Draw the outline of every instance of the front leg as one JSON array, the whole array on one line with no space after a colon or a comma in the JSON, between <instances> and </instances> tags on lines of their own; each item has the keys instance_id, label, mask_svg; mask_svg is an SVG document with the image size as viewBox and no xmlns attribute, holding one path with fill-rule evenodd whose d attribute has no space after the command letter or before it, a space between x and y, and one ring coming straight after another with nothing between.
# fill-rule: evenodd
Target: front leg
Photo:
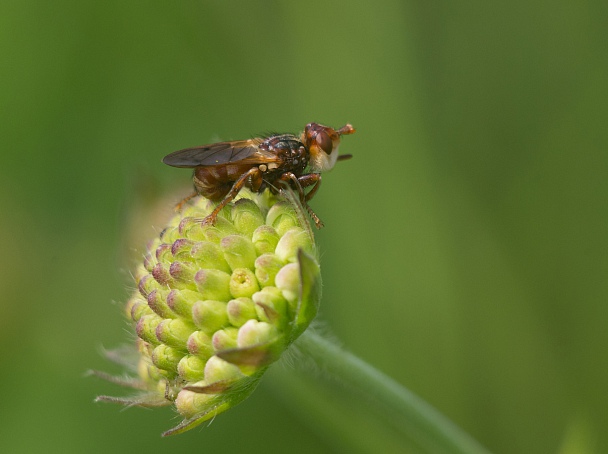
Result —
<instances>
[{"instance_id":1,"label":"front leg","mask_svg":"<svg viewBox=\"0 0 608 454\"><path fill-rule=\"evenodd\" d=\"M317 190L320 183L320 174L310 174L297 177L293 172L285 172L279 179L287 183L292 182L298 192L301 204L308 212L318 229L322 228L324 225L308 204L307 202ZM316 184L311 191L312 195L310 197L304 192L304 187L312 185L312 184Z\"/></svg>"},{"instance_id":2,"label":"front leg","mask_svg":"<svg viewBox=\"0 0 608 454\"><path fill-rule=\"evenodd\" d=\"M314 196L318 190L320 186L321 182L321 174L317 173L312 173L310 174L306 174L299 177L298 176L298 180L303 189L304 188L314 185L312 189L306 194L305 200L310 201Z\"/></svg>"},{"instance_id":3,"label":"front leg","mask_svg":"<svg viewBox=\"0 0 608 454\"><path fill-rule=\"evenodd\" d=\"M253 167L238 179L224 198L216 207L211 214L206 217L203 221L203 225L214 225L218 215L221 210L236 197L249 178L253 181L258 181L261 177L261 172L258 167Z\"/></svg>"}]
</instances>

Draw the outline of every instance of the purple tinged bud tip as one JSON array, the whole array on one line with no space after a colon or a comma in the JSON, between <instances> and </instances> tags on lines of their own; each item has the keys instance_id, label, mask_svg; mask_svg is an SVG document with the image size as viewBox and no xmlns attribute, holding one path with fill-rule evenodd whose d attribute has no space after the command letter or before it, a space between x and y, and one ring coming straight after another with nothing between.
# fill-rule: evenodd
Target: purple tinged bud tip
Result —
<instances>
[{"instance_id":1,"label":"purple tinged bud tip","mask_svg":"<svg viewBox=\"0 0 608 454\"><path fill-rule=\"evenodd\" d=\"M165 266L161 263L157 263L152 272L152 275L157 282L162 286L168 285L173 280L169 272Z\"/></svg>"},{"instance_id":2,"label":"purple tinged bud tip","mask_svg":"<svg viewBox=\"0 0 608 454\"><path fill-rule=\"evenodd\" d=\"M214 351L211 337L202 331L194 331L189 337L186 344L189 353L199 356L202 358L206 359L213 355Z\"/></svg>"},{"instance_id":3,"label":"purple tinged bud tip","mask_svg":"<svg viewBox=\"0 0 608 454\"><path fill-rule=\"evenodd\" d=\"M172 277L180 281L187 283L192 281L194 277L195 271L196 271L194 267L188 264L181 262L173 262L169 268L169 272Z\"/></svg>"},{"instance_id":4,"label":"purple tinged bud tip","mask_svg":"<svg viewBox=\"0 0 608 454\"><path fill-rule=\"evenodd\" d=\"M192 307L195 301L200 300L200 294L194 291L185 289L177 290L179 289L172 289L167 296L167 305L174 313L190 321L192 317Z\"/></svg>"},{"instance_id":5,"label":"purple tinged bud tip","mask_svg":"<svg viewBox=\"0 0 608 454\"><path fill-rule=\"evenodd\" d=\"M173 259L171 251L171 245L169 244L164 243L162 244L161 244L156 248L155 255L158 261L164 263L170 262Z\"/></svg>"},{"instance_id":6,"label":"purple tinged bud tip","mask_svg":"<svg viewBox=\"0 0 608 454\"><path fill-rule=\"evenodd\" d=\"M147 298L147 296L151 291L160 287L158 283L151 274L147 274L142 277L139 281L138 285L138 289L141 295L145 298Z\"/></svg>"},{"instance_id":7,"label":"purple tinged bud tip","mask_svg":"<svg viewBox=\"0 0 608 454\"><path fill-rule=\"evenodd\" d=\"M176 260L188 261L192 261L193 259L190 253L194 242L188 239L184 238L180 238L173 243L171 247L171 252L173 256Z\"/></svg>"},{"instance_id":8,"label":"purple tinged bud tip","mask_svg":"<svg viewBox=\"0 0 608 454\"><path fill-rule=\"evenodd\" d=\"M155 313L164 318L174 318L175 314L171 311L166 302L166 298L167 292L165 289L156 289L148 294L147 300L149 308L153 310Z\"/></svg>"}]
</instances>

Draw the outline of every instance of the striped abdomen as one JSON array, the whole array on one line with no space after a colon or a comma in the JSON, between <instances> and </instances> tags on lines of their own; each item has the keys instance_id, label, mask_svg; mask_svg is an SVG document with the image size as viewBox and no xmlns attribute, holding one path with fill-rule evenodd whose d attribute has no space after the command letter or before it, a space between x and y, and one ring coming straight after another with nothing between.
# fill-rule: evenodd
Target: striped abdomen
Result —
<instances>
[{"instance_id":1,"label":"striped abdomen","mask_svg":"<svg viewBox=\"0 0 608 454\"><path fill-rule=\"evenodd\" d=\"M235 164L224 164L215 166L200 166L195 168L193 180L197 192L209 199L215 201L220 200L225 197L230 190L236 180L237 180L253 166L250 164L243 165Z\"/></svg>"}]
</instances>

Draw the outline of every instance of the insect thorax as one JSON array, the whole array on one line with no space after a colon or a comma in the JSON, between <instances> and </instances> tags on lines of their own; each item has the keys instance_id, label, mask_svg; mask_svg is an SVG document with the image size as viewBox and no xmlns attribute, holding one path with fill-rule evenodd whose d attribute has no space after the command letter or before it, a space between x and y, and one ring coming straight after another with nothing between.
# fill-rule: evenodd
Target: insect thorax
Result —
<instances>
[{"instance_id":1,"label":"insect thorax","mask_svg":"<svg viewBox=\"0 0 608 454\"><path fill-rule=\"evenodd\" d=\"M281 173L288 171L293 172L297 174L301 174L307 165L309 156L306 148L302 142L295 136L290 134L273 135L260 144L261 149L266 150L277 155L282 164L278 165L268 164L268 170L271 171L275 170Z\"/></svg>"}]
</instances>

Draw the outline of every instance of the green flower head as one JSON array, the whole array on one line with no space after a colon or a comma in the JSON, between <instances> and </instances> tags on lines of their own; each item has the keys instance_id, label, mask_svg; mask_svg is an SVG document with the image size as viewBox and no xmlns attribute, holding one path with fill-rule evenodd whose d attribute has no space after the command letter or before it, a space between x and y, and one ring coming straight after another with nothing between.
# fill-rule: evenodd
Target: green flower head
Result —
<instances>
[{"instance_id":1,"label":"green flower head","mask_svg":"<svg viewBox=\"0 0 608 454\"><path fill-rule=\"evenodd\" d=\"M240 198L223 209L213 226L201 222L213 210L213 204L201 197L196 198L171 220L160 236L150 243L142 265L136 272L137 290L126 305L126 313L137 335L137 364L132 364L137 376L125 380L95 372L99 376L138 390L137 394L127 398L100 396L98 400L141 406L173 405L185 419L164 436L186 431L241 402L253 392L265 371L309 325L317 313L320 296L320 274L312 232L301 207L291 192L285 201L271 195L256 196L243 189ZM124 364L124 355L111 351L109 357Z\"/></svg>"}]
</instances>

